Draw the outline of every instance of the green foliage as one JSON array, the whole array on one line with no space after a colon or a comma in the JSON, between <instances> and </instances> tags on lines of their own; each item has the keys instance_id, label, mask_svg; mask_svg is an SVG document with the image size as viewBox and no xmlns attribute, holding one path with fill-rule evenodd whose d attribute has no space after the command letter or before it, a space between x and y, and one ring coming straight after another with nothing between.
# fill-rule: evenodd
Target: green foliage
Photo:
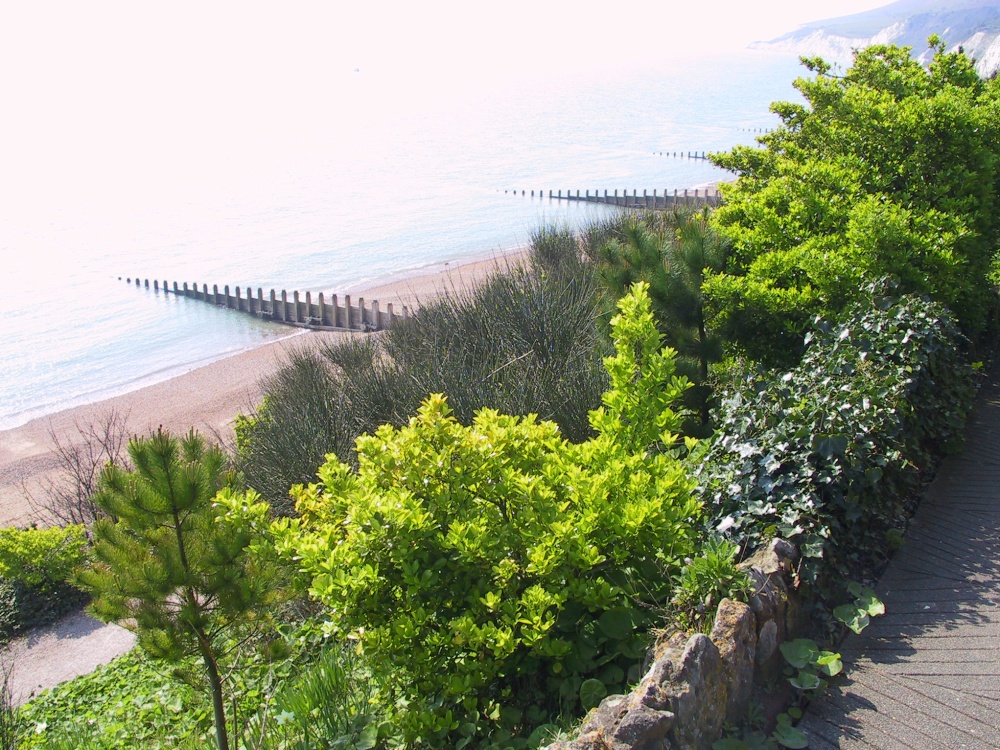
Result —
<instances>
[{"instance_id":1,"label":"green foliage","mask_svg":"<svg viewBox=\"0 0 1000 750\"><path fill-rule=\"evenodd\" d=\"M33 698L18 711L25 729L20 750L59 748L97 750L133 750L139 747L151 750L215 747L212 703L198 674L199 666L196 658L186 658L166 670L162 661L153 659L137 648L86 675L65 682ZM287 637L278 636L274 641L250 644L231 642L226 647L235 650L229 696L244 748L259 748L261 737L275 740L294 737L275 726L277 696L310 672L322 651L313 626L295 628ZM276 742L263 748L277 748Z\"/></svg>"},{"instance_id":2,"label":"green foliage","mask_svg":"<svg viewBox=\"0 0 1000 750\"><path fill-rule=\"evenodd\" d=\"M28 632L32 629L50 624L66 614L82 607L89 601L88 595L72 584L59 584L42 588L32 587L20 581L0 579L0 640L6 640Z\"/></svg>"},{"instance_id":3,"label":"green foliage","mask_svg":"<svg viewBox=\"0 0 1000 750\"><path fill-rule=\"evenodd\" d=\"M597 249L596 265L601 278L614 301L625 295L637 281L649 284L649 293L657 326L667 345L676 349L679 370L697 385L689 393L690 402L698 410L702 425L707 425L709 392L707 382L710 365L721 358L722 342L708 331L701 289L707 272L722 272L725 268L729 245L709 223L708 209L701 211L646 212L627 215L620 226L608 226L608 237Z\"/></svg>"},{"instance_id":4,"label":"green foliage","mask_svg":"<svg viewBox=\"0 0 1000 750\"><path fill-rule=\"evenodd\" d=\"M601 396L602 406L590 413L590 421L596 431L632 453L643 453L656 446L670 448L676 441L676 433L680 427L681 415L671 408L690 386L690 381L675 374L675 350L662 347L662 339L655 326L646 283L638 282L618 303L620 312L611 322L615 353L603 360L610 378L610 388Z\"/></svg>"},{"instance_id":5,"label":"green foliage","mask_svg":"<svg viewBox=\"0 0 1000 750\"><path fill-rule=\"evenodd\" d=\"M21 747L26 733L27 725L18 707L14 705L12 686L13 663L9 652L0 663L0 750L16 750Z\"/></svg>"},{"instance_id":6,"label":"green foliage","mask_svg":"<svg viewBox=\"0 0 1000 750\"><path fill-rule=\"evenodd\" d=\"M816 76L794 82L807 103L777 103L772 106L783 125L760 139L761 148L742 147L711 157L719 165L740 175L735 185L723 185L725 204L716 214L717 226L734 244L729 269L709 276L703 289L719 331L755 359L788 367L801 351L801 338L814 314L833 318L856 299L859 287L888 275L897 280L903 293L926 294L952 309L966 334L982 333L996 298L988 280L1000 223L1000 129L998 83L980 80L967 56L938 49L928 69L911 58L908 48L875 45L855 53L854 65L842 76L833 75L821 60L804 61Z\"/></svg>"},{"instance_id":7,"label":"green foliage","mask_svg":"<svg viewBox=\"0 0 1000 750\"><path fill-rule=\"evenodd\" d=\"M671 353L658 351L648 300L639 290L625 299L615 323L617 353L607 360L614 385L592 417L597 436L581 445L566 442L556 424L480 410L468 428L457 422L443 396L430 396L405 428L384 426L357 441L358 470L331 458L319 471L320 483L294 489L301 518L278 523L284 547L312 577L311 593L329 607L331 634L356 641L376 670L392 679L400 725L412 745L463 747L472 742L523 747L532 728L597 700L597 679L607 691L621 690L644 653L651 605L665 605L670 593L669 576L692 550L698 513L683 466L671 455L678 416L670 410L669 397L683 392L684 383L673 376Z\"/></svg>"},{"instance_id":8,"label":"green foliage","mask_svg":"<svg viewBox=\"0 0 1000 750\"><path fill-rule=\"evenodd\" d=\"M677 579L675 593L671 602L670 614L678 625L687 630L695 630L707 633L711 629L718 606L723 598L746 601L753 592L753 587L748 575L737 567L736 558L740 547L730 542L713 538L708 540L701 554L694 558L688 558Z\"/></svg>"},{"instance_id":9,"label":"green foliage","mask_svg":"<svg viewBox=\"0 0 1000 750\"><path fill-rule=\"evenodd\" d=\"M871 616L879 616L885 614L885 607L871 588L863 587L856 582L852 582L848 585L848 589L855 597L853 602L838 606L833 611L835 618L855 633L860 633L870 622Z\"/></svg>"},{"instance_id":10,"label":"green foliage","mask_svg":"<svg viewBox=\"0 0 1000 750\"><path fill-rule=\"evenodd\" d=\"M87 538L85 529L81 524L62 527L40 528L31 527L22 529L10 527L0 528L0 577L10 581L18 581L30 587L43 589L57 587L68 582L74 572L86 559Z\"/></svg>"},{"instance_id":11,"label":"green foliage","mask_svg":"<svg viewBox=\"0 0 1000 750\"><path fill-rule=\"evenodd\" d=\"M261 712L244 734L260 738L259 750L325 750L329 748L342 748L346 750L369 750L377 746L399 745L395 727L376 714L380 701L380 679L369 670L351 648L325 644L316 658L302 668L298 675L281 683L266 711Z\"/></svg>"},{"instance_id":12,"label":"green foliage","mask_svg":"<svg viewBox=\"0 0 1000 750\"><path fill-rule=\"evenodd\" d=\"M712 510L717 528L751 550L771 536L782 536L798 544L805 558L801 573L811 583L825 567L829 582L855 577L858 565L886 548L886 533L901 521L909 495L917 485L921 471L932 469L934 457L960 446L964 419L973 398L970 370L958 351L959 334L952 320L939 305L909 295L896 300L872 292L874 302L854 308L840 324L818 320L801 365L779 377L751 378L723 398L719 416L719 431L703 456L697 473L700 495Z\"/></svg>"},{"instance_id":13,"label":"green foliage","mask_svg":"<svg viewBox=\"0 0 1000 750\"><path fill-rule=\"evenodd\" d=\"M268 532L268 509L253 492L237 493L234 476L225 473L225 455L216 447L210 447L193 431L180 441L162 430L148 438L136 438L129 443L133 472L109 464L101 475L95 501L109 516L94 522L93 564L79 574L79 579L94 595L92 610L101 620L118 622L136 631L139 644L150 654L173 664L193 655L202 658L213 698L217 739L220 750L229 748L223 690L224 677L220 669L225 635L252 625L277 601L278 570L264 537Z\"/></svg>"},{"instance_id":14,"label":"green foliage","mask_svg":"<svg viewBox=\"0 0 1000 750\"><path fill-rule=\"evenodd\" d=\"M539 246L528 267L514 267L496 273L470 293L449 292L423 307L408 320L377 336L351 340L329 347L324 354L298 353L264 388L267 398L257 413L238 422L238 464L249 485L260 491L279 515L293 513L287 494L292 485L311 481L328 452L352 463L355 437L375 431L381 424L404 425L429 393L446 392L458 419L466 425L483 406L516 415L536 414L556 422L570 440L584 440L592 434L587 412L597 406L608 381L601 365L602 345L597 323L597 285L575 256L566 234L551 229L535 237Z\"/></svg>"},{"instance_id":15,"label":"green foliage","mask_svg":"<svg viewBox=\"0 0 1000 750\"><path fill-rule=\"evenodd\" d=\"M64 683L34 698L20 709L28 730L21 749L57 747L62 743L99 750L131 750L136 747L167 749L177 746L183 738L194 734L211 743L211 707L203 695L190 685L180 681L143 655L141 651L135 650L86 675Z\"/></svg>"},{"instance_id":16,"label":"green foliage","mask_svg":"<svg viewBox=\"0 0 1000 750\"><path fill-rule=\"evenodd\" d=\"M0 637L7 638L28 630L54 621L64 614L84 604L88 597L69 582L74 570L86 560L87 552L86 532L82 525L62 527L17 529L12 527L0 528Z\"/></svg>"}]
</instances>

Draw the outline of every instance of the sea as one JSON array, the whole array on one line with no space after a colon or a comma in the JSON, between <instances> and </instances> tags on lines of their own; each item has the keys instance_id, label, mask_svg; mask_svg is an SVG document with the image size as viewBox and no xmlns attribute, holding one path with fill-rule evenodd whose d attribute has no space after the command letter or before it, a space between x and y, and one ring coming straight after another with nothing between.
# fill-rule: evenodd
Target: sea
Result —
<instances>
[{"instance_id":1,"label":"sea","mask_svg":"<svg viewBox=\"0 0 1000 750\"><path fill-rule=\"evenodd\" d=\"M580 228L617 209L547 198L549 191L680 191L733 177L706 161L673 155L727 150L778 124L768 104L798 98L791 82L804 72L794 57L750 50L635 69L591 70L584 76L543 69L510 85L415 88L411 83L352 69L331 74L318 95L324 98L323 121L269 120L266 129L249 122L233 127L232 149L218 149L219 138L200 145L197 134L212 124L191 117L182 154L133 129L118 148L88 155L71 180L24 165L0 177L17 194L17 179L47 182L0 206L0 430L61 410L121 394L295 333L292 329L126 282L136 278L269 289L340 294L521 247L540 226ZM59 132L42 130L35 137L60 155ZM75 154L85 150L84 140L71 145Z\"/></svg>"}]
</instances>

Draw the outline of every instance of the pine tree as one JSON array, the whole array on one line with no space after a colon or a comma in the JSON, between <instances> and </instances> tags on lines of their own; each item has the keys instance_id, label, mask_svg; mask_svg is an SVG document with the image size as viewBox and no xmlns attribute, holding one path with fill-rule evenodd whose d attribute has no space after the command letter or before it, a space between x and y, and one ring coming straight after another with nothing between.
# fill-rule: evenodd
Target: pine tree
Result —
<instances>
[{"instance_id":1,"label":"pine tree","mask_svg":"<svg viewBox=\"0 0 1000 750\"><path fill-rule=\"evenodd\" d=\"M212 695L218 749L229 750L222 665L228 636L256 621L277 592L274 570L257 553L266 532L268 509L252 491L238 493L235 475L226 471L225 455L218 447L210 446L193 430L181 440L161 430L148 438L134 438L129 444L132 472L110 464L102 473L95 501L109 516L94 522L94 563L78 577L94 594L91 611L104 621L114 621L136 632L140 646L153 656L174 663L192 655L202 660Z\"/></svg>"},{"instance_id":2,"label":"pine tree","mask_svg":"<svg viewBox=\"0 0 1000 750\"><path fill-rule=\"evenodd\" d=\"M625 294L638 281L647 282L658 328L666 345L676 350L678 357L678 370L697 385L689 391L690 405L699 412L702 425L708 425L710 391L707 385L710 365L720 360L722 353L721 341L709 332L701 289L706 273L723 271L730 247L709 223L708 209L700 211L675 211L664 214L637 217L626 225L620 236L606 243L600 253L601 276L616 300Z\"/></svg>"}]
</instances>

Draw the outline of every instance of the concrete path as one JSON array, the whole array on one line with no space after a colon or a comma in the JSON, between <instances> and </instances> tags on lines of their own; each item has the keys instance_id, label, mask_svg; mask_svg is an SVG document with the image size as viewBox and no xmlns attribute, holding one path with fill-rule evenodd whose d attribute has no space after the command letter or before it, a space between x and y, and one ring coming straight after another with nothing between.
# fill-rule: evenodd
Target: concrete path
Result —
<instances>
[{"instance_id":1,"label":"concrete path","mask_svg":"<svg viewBox=\"0 0 1000 750\"><path fill-rule=\"evenodd\" d=\"M69 615L49 626L34 631L12 642L0 655L0 664L11 670L10 685L13 703L18 706L41 692L62 682L91 672L97 667L130 650L135 642L135 637L131 632L112 624L105 624L91 617L81 610Z\"/></svg>"},{"instance_id":2,"label":"concrete path","mask_svg":"<svg viewBox=\"0 0 1000 750\"><path fill-rule=\"evenodd\" d=\"M799 727L809 736L812 750L877 748L881 750L946 750L1000 748L1000 372L994 372L981 392L967 426L966 445L962 454L946 460L907 532L902 550L894 557L876 590L888 610L859 636L851 636L842 645L846 677L812 704Z\"/></svg>"}]
</instances>

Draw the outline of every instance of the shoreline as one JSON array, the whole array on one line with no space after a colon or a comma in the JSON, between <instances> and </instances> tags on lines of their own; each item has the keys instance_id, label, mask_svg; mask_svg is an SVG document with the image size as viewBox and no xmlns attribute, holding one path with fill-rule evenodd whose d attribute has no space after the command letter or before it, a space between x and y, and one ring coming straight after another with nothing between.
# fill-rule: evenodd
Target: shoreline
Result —
<instances>
[{"instance_id":1,"label":"shoreline","mask_svg":"<svg viewBox=\"0 0 1000 750\"><path fill-rule=\"evenodd\" d=\"M278 370L294 350L315 348L347 336L366 335L362 333L311 331L296 332L290 327L289 335L215 360L129 391L34 418L22 425L0 431L0 526L27 525L37 517L27 495L38 497L60 475L53 434L64 446L81 444L80 429L97 423L112 410L128 417L128 432L142 434L161 427L175 433L184 433L193 427L206 435L229 440L236 415L251 411L262 399L261 381ZM350 292L380 302L417 307L446 291L462 292L472 287L493 269L524 260L528 249L521 247L505 251L499 250L464 261L449 261L357 287Z\"/></svg>"}]
</instances>

